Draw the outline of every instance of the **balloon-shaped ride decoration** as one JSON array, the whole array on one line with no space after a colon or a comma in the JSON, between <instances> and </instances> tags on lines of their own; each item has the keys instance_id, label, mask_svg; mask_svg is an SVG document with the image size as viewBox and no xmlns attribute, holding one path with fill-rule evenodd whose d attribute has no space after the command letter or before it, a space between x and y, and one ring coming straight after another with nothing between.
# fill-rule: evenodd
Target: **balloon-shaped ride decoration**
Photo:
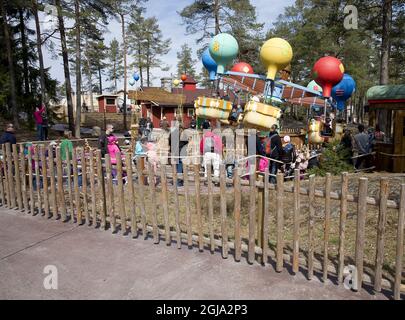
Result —
<instances>
[{"instance_id":1,"label":"balloon-shaped ride decoration","mask_svg":"<svg viewBox=\"0 0 405 320\"><path fill-rule=\"evenodd\" d=\"M345 104L345 103L351 96L355 90L356 86L356 82L354 80L350 75L346 74L344 74L342 81L338 83L335 87L332 88L332 97L337 103L337 109L340 111L344 110Z\"/></svg>"},{"instance_id":2,"label":"balloon-shaped ride decoration","mask_svg":"<svg viewBox=\"0 0 405 320\"><path fill-rule=\"evenodd\" d=\"M181 80L177 79L173 80L174 87L175 85L177 87L181 82Z\"/></svg>"},{"instance_id":3,"label":"balloon-shaped ride decoration","mask_svg":"<svg viewBox=\"0 0 405 320\"><path fill-rule=\"evenodd\" d=\"M187 80L187 75L183 74L181 75L181 79L183 82Z\"/></svg>"},{"instance_id":4,"label":"balloon-shaped ride decoration","mask_svg":"<svg viewBox=\"0 0 405 320\"><path fill-rule=\"evenodd\" d=\"M239 51L239 46L237 40L231 35L226 33L222 33L217 35L211 40L209 48L209 52L214 61L217 63L217 74L225 74L225 67L235 59Z\"/></svg>"},{"instance_id":5,"label":"balloon-shaped ride decoration","mask_svg":"<svg viewBox=\"0 0 405 320\"><path fill-rule=\"evenodd\" d=\"M132 87L135 83L135 80L134 79L131 79L130 78L129 83Z\"/></svg>"},{"instance_id":6,"label":"balloon-shaped ride decoration","mask_svg":"<svg viewBox=\"0 0 405 320\"><path fill-rule=\"evenodd\" d=\"M307 86L308 89L319 92L320 93L324 92L323 91L321 86L317 83L316 82L315 80L312 80Z\"/></svg>"},{"instance_id":7,"label":"balloon-shaped ride decoration","mask_svg":"<svg viewBox=\"0 0 405 320\"><path fill-rule=\"evenodd\" d=\"M253 68L247 63L243 62L239 62L232 67L231 71L240 73L253 74L254 72Z\"/></svg>"},{"instance_id":8,"label":"balloon-shaped ride decoration","mask_svg":"<svg viewBox=\"0 0 405 320\"><path fill-rule=\"evenodd\" d=\"M318 84L322 86L323 92L323 97L327 98L331 97L331 92L333 87L337 84L343 79L344 71L344 67L341 61L334 57L328 56L320 59L315 63L312 73L313 73L313 78Z\"/></svg>"},{"instance_id":9,"label":"balloon-shaped ride decoration","mask_svg":"<svg viewBox=\"0 0 405 320\"><path fill-rule=\"evenodd\" d=\"M138 81L140 78L139 74L138 73L134 73L133 78L134 81Z\"/></svg>"},{"instance_id":10,"label":"balloon-shaped ride decoration","mask_svg":"<svg viewBox=\"0 0 405 320\"><path fill-rule=\"evenodd\" d=\"M293 51L291 46L286 40L279 38L273 38L266 41L263 45L260 52L260 56L262 63L267 70L267 79L275 81L276 73L289 65L293 57Z\"/></svg>"},{"instance_id":11,"label":"balloon-shaped ride decoration","mask_svg":"<svg viewBox=\"0 0 405 320\"><path fill-rule=\"evenodd\" d=\"M202 62L209 74L209 79L213 82L216 78L217 67L218 67L216 62L215 61L211 56L210 52L208 47L204 52L202 56Z\"/></svg>"}]
</instances>

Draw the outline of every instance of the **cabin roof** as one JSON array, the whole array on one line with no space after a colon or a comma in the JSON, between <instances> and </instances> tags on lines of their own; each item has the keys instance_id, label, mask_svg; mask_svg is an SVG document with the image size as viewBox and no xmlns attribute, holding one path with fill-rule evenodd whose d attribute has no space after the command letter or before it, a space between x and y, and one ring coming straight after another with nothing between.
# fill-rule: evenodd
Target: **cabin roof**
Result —
<instances>
[{"instance_id":1,"label":"cabin roof","mask_svg":"<svg viewBox=\"0 0 405 320\"><path fill-rule=\"evenodd\" d=\"M367 99L370 100L405 100L405 84L403 85L391 85L375 86L370 88L367 92Z\"/></svg>"}]
</instances>

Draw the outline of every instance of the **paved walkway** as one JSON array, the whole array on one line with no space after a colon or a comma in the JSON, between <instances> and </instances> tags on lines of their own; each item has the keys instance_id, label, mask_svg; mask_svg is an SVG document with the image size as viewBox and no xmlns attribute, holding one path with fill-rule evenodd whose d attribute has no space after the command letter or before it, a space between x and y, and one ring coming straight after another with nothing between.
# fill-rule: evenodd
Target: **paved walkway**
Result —
<instances>
[{"instance_id":1,"label":"paved walkway","mask_svg":"<svg viewBox=\"0 0 405 320\"><path fill-rule=\"evenodd\" d=\"M271 266L249 265L243 261L239 263L234 262L231 256L226 260L222 259L220 254L212 254L208 252L199 253L197 249L190 250L185 246L179 251L175 246L167 247L163 242L155 246L151 240L136 239L84 226L78 227L74 225L46 219L42 217L33 217L16 211L0 209L0 299L373 299L386 299L383 295L371 295L366 292L354 293L332 283L323 284L318 279L307 281L302 273L292 277L286 270L277 275ZM46 265L55 265L58 271L58 290L46 290L43 285L46 276L43 272Z\"/></svg>"}]
</instances>

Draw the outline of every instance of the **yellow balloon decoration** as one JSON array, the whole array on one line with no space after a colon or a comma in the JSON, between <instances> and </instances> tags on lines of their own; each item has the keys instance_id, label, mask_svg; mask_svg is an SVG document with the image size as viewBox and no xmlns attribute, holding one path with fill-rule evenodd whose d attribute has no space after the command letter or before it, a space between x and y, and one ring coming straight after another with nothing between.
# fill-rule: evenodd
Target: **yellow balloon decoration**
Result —
<instances>
[{"instance_id":1,"label":"yellow balloon decoration","mask_svg":"<svg viewBox=\"0 0 405 320\"><path fill-rule=\"evenodd\" d=\"M289 65L293 57L293 51L291 46L286 40L279 38L272 38L264 43L261 49L260 55L262 63L266 67L267 71L267 79L275 80L276 73Z\"/></svg>"},{"instance_id":2,"label":"yellow balloon decoration","mask_svg":"<svg viewBox=\"0 0 405 320\"><path fill-rule=\"evenodd\" d=\"M179 85L181 81L177 79L176 78L173 82L174 85L177 86Z\"/></svg>"}]
</instances>

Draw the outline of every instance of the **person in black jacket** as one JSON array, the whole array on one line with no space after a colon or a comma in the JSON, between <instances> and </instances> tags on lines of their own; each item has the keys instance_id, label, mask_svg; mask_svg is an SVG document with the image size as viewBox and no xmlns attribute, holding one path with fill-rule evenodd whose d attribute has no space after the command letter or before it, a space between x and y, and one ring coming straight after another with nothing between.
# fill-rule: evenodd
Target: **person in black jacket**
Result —
<instances>
[{"instance_id":1,"label":"person in black jacket","mask_svg":"<svg viewBox=\"0 0 405 320\"><path fill-rule=\"evenodd\" d=\"M9 123L10 124L7 124L5 132L4 132L0 138L0 145L3 144L10 143L11 145L17 143L15 135L15 129L13 124Z\"/></svg>"},{"instance_id":2,"label":"person in black jacket","mask_svg":"<svg viewBox=\"0 0 405 320\"><path fill-rule=\"evenodd\" d=\"M98 141L98 147L101 151L101 154L103 158L108 152L107 148L108 144L108 137L112 135L113 135L113 129L114 131L113 125L109 124L106 127L106 131L100 134Z\"/></svg>"},{"instance_id":3,"label":"person in black jacket","mask_svg":"<svg viewBox=\"0 0 405 320\"><path fill-rule=\"evenodd\" d=\"M266 156L272 159L280 161L283 153L282 141L277 131L277 125L272 125L269 135L265 142L265 150ZM274 161L270 161L270 183L275 184L276 182L276 176L278 171L279 163Z\"/></svg>"}]
</instances>

